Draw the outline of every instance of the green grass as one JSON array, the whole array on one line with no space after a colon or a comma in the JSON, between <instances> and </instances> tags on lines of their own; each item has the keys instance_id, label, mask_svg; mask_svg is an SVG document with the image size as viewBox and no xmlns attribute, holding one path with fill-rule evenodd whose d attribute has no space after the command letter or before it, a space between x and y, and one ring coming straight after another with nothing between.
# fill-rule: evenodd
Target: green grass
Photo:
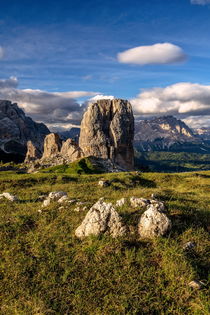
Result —
<instances>
[{"instance_id":1,"label":"green grass","mask_svg":"<svg viewBox=\"0 0 210 315\"><path fill-rule=\"evenodd\" d=\"M210 171L173 174L145 173L138 176L134 173L90 174L82 175L68 174L64 168L64 172L57 172L30 174L19 174L9 171L0 173L0 192L7 191L16 194L20 197L20 202L14 203L5 200L0 202L0 242L1 258L0 262L1 296L1 314L35 315L66 314L186 314L209 314L210 310L208 301L209 291L208 281L209 259L209 238L208 234L210 214ZM87 202L88 208L101 197L114 203L120 198L134 196L149 198L152 193L157 193L166 204L173 226L171 233L166 237L150 241L139 239L136 229L142 210L132 209L128 203L118 210L131 232L126 236L117 240L107 236L90 237L82 241L75 238L74 231L84 218L86 212L74 212L74 204L60 209L55 202L41 213L36 211L42 207L37 197L55 190L67 191L69 197ZM207 285L201 290L195 291L187 285L193 279L201 280ZM197 245L192 252L186 253L182 248L187 241L195 241ZM102 177L111 181L111 186L104 188L99 187L97 183Z\"/></svg>"}]
</instances>

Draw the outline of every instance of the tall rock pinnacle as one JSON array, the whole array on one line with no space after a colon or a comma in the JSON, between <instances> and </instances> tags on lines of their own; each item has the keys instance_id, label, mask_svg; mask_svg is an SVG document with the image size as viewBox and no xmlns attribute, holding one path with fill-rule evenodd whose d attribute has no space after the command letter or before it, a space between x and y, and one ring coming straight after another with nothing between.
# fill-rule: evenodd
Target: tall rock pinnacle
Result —
<instances>
[{"instance_id":1,"label":"tall rock pinnacle","mask_svg":"<svg viewBox=\"0 0 210 315\"><path fill-rule=\"evenodd\" d=\"M109 100L101 99L89 105L83 117L81 124L81 130L79 142L79 145L85 156L94 156L106 159L109 159L123 168L129 170L133 170L134 160L133 146L134 130L134 119L131 105L127 100L117 99Z\"/></svg>"}]
</instances>

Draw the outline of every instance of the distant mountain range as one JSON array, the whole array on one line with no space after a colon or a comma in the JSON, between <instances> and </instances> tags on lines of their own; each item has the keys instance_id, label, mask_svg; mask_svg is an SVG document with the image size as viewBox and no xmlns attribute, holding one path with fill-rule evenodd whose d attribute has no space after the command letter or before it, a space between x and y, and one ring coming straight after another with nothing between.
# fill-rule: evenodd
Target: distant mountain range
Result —
<instances>
[{"instance_id":1,"label":"distant mountain range","mask_svg":"<svg viewBox=\"0 0 210 315\"><path fill-rule=\"evenodd\" d=\"M182 152L205 153L210 153L210 128L203 127L198 129L193 130L187 126L184 122L172 116L164 116L145 120L136 120L135 127L134 148L139 152L165 151L170 152ZM12 160L18 162L23 161L26 153L26 145L28 140L31 140L37 148L42 149L44 137L51 132L44 124L34 122L31 118L26 116L24 112L20 109L16 103L4 100L0 100L0 161L4 161L4 162ZM75 127L63 132L58 132L64 141L65 139L71 138L78 142L80 132L80 128Z\"/></svg>"},{"instance_id":2,"label":"distant mountain range","mask_svg":"<svg viewBox=\"0 0 210 315\"><path fill-rule=\"evenodd\" d=\"M202 134L192 130L182 121L172 116L164 116L162 117L156 117L150 120L144 120L136 121L135 126L135 130L134 145L137 150L141 152L158 151L165 151L180 152L184 151L188 152L205 153L210 153L210 145L205 141L207 137L206 129Z\"/></svg>"}]
</instances>

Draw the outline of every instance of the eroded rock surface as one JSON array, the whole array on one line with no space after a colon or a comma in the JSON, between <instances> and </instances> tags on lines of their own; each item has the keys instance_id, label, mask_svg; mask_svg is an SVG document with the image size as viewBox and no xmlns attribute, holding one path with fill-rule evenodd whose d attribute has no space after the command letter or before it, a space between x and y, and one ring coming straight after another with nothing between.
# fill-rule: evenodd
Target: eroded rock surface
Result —
<instances>
[{"instance_id":1,"label":"eroded rock surface","mask_svg":"<svg viewBox=\"0 0 210 315\"><path fill-rule=\"evenodd\" d=\"M7 100L0 100L0 155L1 159L5 162L10 161L22 162L24 160L27 149L27 143L30 139L35 146L41 150L43 149L43 145L44 137L50 132L46 126L42 123L38 123L34 122L31 118L26 116L23 110L19 108L17 104Z\"/></svg>"},{"instance_id":2,"label":"eroded rock surface","mask_svg":"<svg viewBox=\"0 0 210 315\"><path fill-rule=\"evenodd\" d=\"M84 115L81 124L81 129L79 143L80 147L86 156L95 156L100 158L109 159L121 167L127 170L132 170L134 165L133 139L134 137L134 119L132 109L130 104L128 101L120 99L106 100L103 99L89 105L87 110Z\"/></svg>"},{"instance_id":3,"label":"eroded rock surface","mask_svg":"<svg viewBox=\"0 0 210 315\"><path fill-rule=\"evenodd\" d=\"M27 144L27 151L26 155L25 160L24 162L26 163L37 160L37 159L41 158L41 154L42 155L40 150L38 149L37 148L32 142L33 141L28 141Z\"/></svg>"},{"instance_id":4,"label":"eroded rock surface","mask_svg":"<svg viewBox=\"0 0 210 315\"><path fill-rule=\"evenodd\" d=\"M44 152L42 157L43 161L45 159L56 157L58 154L59 156L60 149L61 151L62 142L58 134L54 133L51 133L45 137L44 142Z\"/></svg>"},{"instance_id":5,"label":"eroded rock surface","mask_svg":"<svg viewBox=\"0 0 210 315\"><path fill-rule=\"evenodd\" d=\"M169 232L171 228L171 222L167 215L162 212L163 208L163 203L156 202L156 203L151 204L148 208L142 215L139 222L138 229L139 235L143 238L154 238L160 236L162 236Z\"/></svg>"},{"instance_id":6,"label":"eroded rock surface","mask_svg":"<svg viewBox=\"0 0 210 315\"><path fill-rule=\"evenodd\" d=\"M122 223L121 218L111 203L106 203L101 199L95 204L94 204L85 217L81 225L76 229L75 234L78 238L82 238L86 237L90 235L99 235L104 233L109 234L114 237L121 236L125 234L126 230Z\"/></svg>"}]
</instances>

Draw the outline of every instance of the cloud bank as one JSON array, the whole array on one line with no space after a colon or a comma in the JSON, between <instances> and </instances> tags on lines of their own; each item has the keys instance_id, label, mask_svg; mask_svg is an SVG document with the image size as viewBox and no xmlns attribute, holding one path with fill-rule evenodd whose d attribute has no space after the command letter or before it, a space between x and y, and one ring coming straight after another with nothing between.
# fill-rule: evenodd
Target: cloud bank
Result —
<instances>
[{"instance_id":1,"label":"cloud bank","mask_svg":"<svg viewBox=\"0 0 210 315\"><path fill-rule=\"evenodd\" d=\"M48 92L40 90L26 89L17 89L18 83L17 78L12 77L6 80L0 80L0 99L5 99L10 100L13 102L17 102L20 108L24 110L26 114L35 120L41 122L43 122L49 126L55 125L59 128L60 127L68 127L68 129L70 125L76 125L80 124L84 109L84 105L80 105L76 99L74 98L87 97L93 96L99 93L94 92L82 91L60 92Z\"/></svg>"},{"instance_id":2,"label":"cloud bank","mask_svg":"<svg viewBox=\"0 0 210 315\"><path fill-rule=\"evenodd\" d=\"M170 43L159 43L149 46L141 46L130 49L120 53L118 53L117 58L120 63L133 64L141 65L156 64L171 64L181 62L185 60L186 56L183 51L179 46L174 45Z\"/></svg>"},{"instance_id":3,"label":"cloud bank","mask_svg":"<svg viewBox=\"0 0 210 315\"><path fill-rule=\"evenodd\" d=\"M191 117L199 116L203 115L204 116L210 115L210 85L203 85L191 83L183 82L185 83L179 83L163 88L154 88L142 91L137 97L130 100L136 115L176 115L184 117L193 116Z\"/></svg>"},{"instance_id":4,"label":"cloud bank","mask_svg":"<svg viewBox=\"0 0 210 315\"><path fill-rule=\"evenodd\" d=\"M200 5L210 4L210 0L191 0L192 5L193 4Z\"/></svg>"},{"instance_id":5,"label":"cloud bank","mask_svg":"<svg viewBox=\"0 0 210 315\"><path fill-rule=\"evenodd\" d=\"M99 94L89 99L90 102L99 100L104 99L106 99L113 100L115 97L111 95L107 96L108 95Z\"/></svg>"}]
</instances>

